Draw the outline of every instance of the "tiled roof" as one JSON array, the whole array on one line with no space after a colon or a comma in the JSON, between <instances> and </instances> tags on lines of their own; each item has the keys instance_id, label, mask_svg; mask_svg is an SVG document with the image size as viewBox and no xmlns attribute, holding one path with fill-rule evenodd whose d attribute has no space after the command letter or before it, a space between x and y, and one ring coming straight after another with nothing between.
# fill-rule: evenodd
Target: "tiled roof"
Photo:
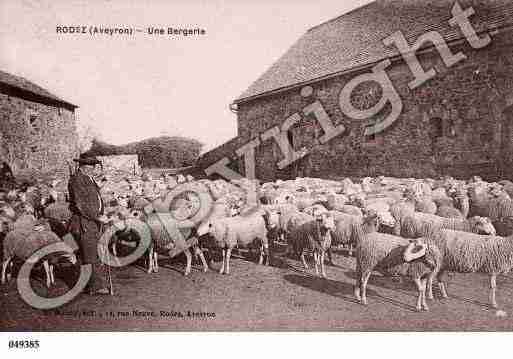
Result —
<instances>
[{"instance_id":1,"label":"tiled roof","mask_svg":"<svg viewBox=\"0 0 513 359\"><path fill-rule=\"evenodd\" d=\"M451 11L455 0L378 0L369 4L314 27L309 30L280 58L234 102L239 102L268 92L290 87L331 75L374 63L400 54L395 46L386 47L381 41L396 31L401 31L411 45L423 34L433 30L437 31L448 41L462 39L463 35L458 27L451 27L447 21L452 17ZM470 20L478 32L499 28L513 24L513 0L459 0L460 5L464 9L473 6L475 13Z\"/></svg>"},{"instance_id":2,"label":"tiled roof","mask_svg":"<svg viewBox=\"0 0 513 359\"><path fill-rule=\"evenodd\" d=\"M61 99L39 86L21 77L10 74L0 70L0 84L5 84L12 87L20 90L25 91L37 96L51 101L61 103L73 107L78 107L70 103Z\"/></svg>"}]
</instances>

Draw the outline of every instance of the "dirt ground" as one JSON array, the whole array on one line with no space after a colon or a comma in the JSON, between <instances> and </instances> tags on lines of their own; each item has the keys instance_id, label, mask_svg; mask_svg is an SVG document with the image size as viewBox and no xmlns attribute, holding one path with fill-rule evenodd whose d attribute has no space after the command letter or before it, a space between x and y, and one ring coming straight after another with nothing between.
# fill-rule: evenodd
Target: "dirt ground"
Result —
<instances>
[{"instance_id":1,"label":"dirt ground","mask_svg":"<svg viewBox=\"0 0 513 359\"><path fill-rule=\"evenodd\" d=\"M509 276L498 277L498 303L508 315L499 317L496 310L488 308L488 281L486 276L478 274L453 274L448 285L450 299L430 302L430 312L415 312L416 293L413 284L407 279L401 282L375 274L370 279L368 289L369 306L358 305L353 296L354 270L354 259L340 253L334 256L335 266L327 266L328 280L313 276L315 270L304 271L298 260L277 256L273 267L261 266L237 254L232 258L230 275L220 275L214 270L204 274L200 269L200 264L195 262L190 276L183 277L184 257L171 262L162 257L159 274L147 274L143 267L135 265L114 270L115 296L94 297L82 294L58 310L43 311L34 309L24 303L17 292L14 279L0 289L0 330L5 331L204 331L261 331L265 330L280 331L460 331L511 331L513 327L513 284ZM221 263L215 263L213 269L218 269ZM204 312L199 317L191 313ZM56 286L65 286L61 281ZM37 282L34 287L42 287Z\"/></svg>"}]
</instances>

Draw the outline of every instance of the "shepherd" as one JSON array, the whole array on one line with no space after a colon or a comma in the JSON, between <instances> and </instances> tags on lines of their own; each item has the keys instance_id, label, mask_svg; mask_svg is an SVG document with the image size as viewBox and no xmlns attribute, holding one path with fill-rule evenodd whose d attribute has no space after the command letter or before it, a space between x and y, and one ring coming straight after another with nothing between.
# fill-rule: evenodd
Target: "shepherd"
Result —
<instances>
[{"instance_id":1,"label":"shepherd","mask_svg":"<svg viewBox=\"0 0 513 359\"><path fill-rule=\"evenodd\" d=\"M70 203L70 209L73 214L70 224L70 230L79 245L82 263L92 265L92 274L89 282L86 288L91 295L106 295L113 292L108 276L109 272L106 264L102 263L98 251L98 243L101 237L101 233L102 223L100 219L104 212L104 204L100 194L100 188L93 177L99 178L103 169L102 163L95 157L90 157L82 155L77 159L73 160L78 163L78 168L71 176L69 180L68 187Z\"/></svg>"}]
</instances>

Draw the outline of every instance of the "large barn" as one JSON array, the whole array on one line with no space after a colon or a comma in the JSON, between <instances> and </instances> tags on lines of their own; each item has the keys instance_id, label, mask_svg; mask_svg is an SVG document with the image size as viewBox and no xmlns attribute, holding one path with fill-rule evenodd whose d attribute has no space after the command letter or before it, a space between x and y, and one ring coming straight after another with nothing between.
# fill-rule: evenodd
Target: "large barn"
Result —
<instances>
[{"instance_id":1,"label":"large barn","mask_svg":"<svg viewBox=\"0 0 513 359\"><path fill-rule=\"evenodd\" d=\"M477 174L485 178L512 177L513 90L513 3L509 0L402 0L378 0L310 29L231 105L237 114L238 128L237 137L202 156L198 164L210 174L223 171L211 170L224 165L242 174L252 170L257 178L265 181L299 176L316 177L367 176L432 177L447 175L466 178ZM352 80L364 74L371 74L381 65L399 96L390 96L390 89L375 81L360 81L349 94L353 112L344 110L341 103ZM419 78L399 50L398 42L385 44L383 40L399 32L404 36L405 44L411 47L410 56L415 55L426 73L432 69L436 71L428 80L414 84ZM276 126L283 132L295 151L307 148L307 155L284 166L283 150L271 136L262 134ZM477 37L468 37L454 19L455 6L459 6L460 22L465 15ZM252 140L250 147L254 147L256 164L253 169L248 164L249 155L238 149ZM336 136L327 140L321 119L327 120L336 128L341 129ZM436 41L424 41L416 52L412 46L426 34ZM440 52L445 42L450 50L444 59ZM388 121L393 111L398 111L395 121ZM435 32L441 35L437 40ZM380 107L380 101L387 101Z\"/></svg>"},{"instance_id":2,"label":"large barn","mask_svg":"<svg viewBox=\"0 0 513 359\"><path fill-rule=\"evenodd\" d=\"M59 98L37 85L21 77L0 71L0 159L10 165L15 175L21 172L31 171L65 178L68 174L68 164L77 153L78 149L78 139L76 130L75 115L76 106Z\"/></svg>"}]
</instances>

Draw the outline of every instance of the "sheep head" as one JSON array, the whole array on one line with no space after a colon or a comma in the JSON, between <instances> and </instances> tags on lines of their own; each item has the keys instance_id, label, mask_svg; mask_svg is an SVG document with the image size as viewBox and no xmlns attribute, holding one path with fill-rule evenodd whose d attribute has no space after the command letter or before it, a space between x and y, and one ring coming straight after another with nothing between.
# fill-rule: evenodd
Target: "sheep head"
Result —
<instances>
[{"instance_id":1,"label":"sheep head","mask_svg":"<svg viewBox=\"0 0 513 359\"><path fill-rule=\"evenodd\" d=\"M379 211L381 212L377 212L377 217L380 225L382 225L388 227L393 227L396 225L396 221L395 219L389 211Z\"/></svg>"},{"instance_id":2,"label":"sheep head","mask_svg":"<svg viewBox=\"0 0 513 359\"><path fill-rule=\"evenodd\" d=\"M16 213L12 206L8 205L4 205L0 210L1 213L6 217L12 220L14 220L16 217Z\"/></svg>"},{"instance_id":3,"label":"sheep head","mask_svg":"<svg viewBox=\"0 0 513 359\"><path fill-rule=\"evenodd\" d=\"M427 245L423 243L422 239L418 238L419 239L414 239L410 241L410 242L403 253L403 258L406 262L410 262L414 260L418 259L422 257L426 254Z\"/></svg>"},{"instance_id":4,"label":"sheep head","mask_svg":"<svg viewBox=\"0 0 513 359\"><path fill-rule=\"evenodd\" d=\"M492 223L490 219L486 217L482 217L476 216L469 219L469 220L473 229L478 233L486 235L496 235L496 230Z\"/></svg>"},{"instance_id":5,"label":"sheep head","mask_svg":"<svg viewBox=\"0 0 513 359\"><path fill-rule=\"evenodd\" d=\"M12 229L13 221L12 219L8 217L3 216L1 217L0 218L0 233L6 233L10 231Z\"/></svg>"},{"instance_id":6,"label":"sheep head","mask_svg":"<svg viewBox=\"0 0 513 359\"><path fill-rule=\"evenodd\" d=\"M334 217L329 213L319 213L321 214L317 214L316 219L324 229L331 231L334 231L336 227Z\"/></svg>"},{"instance_id":7,"label":"sheep head","mask_svg":"<svg viewBox=\"0 0 513 359\"><path fill-rule=\"evenodd\" d=\"M269 229L277 228L279 225L280 218L281 214L281 212L277 210L270 210L265 212L263 216L265 221L268 228Z\"/></svg>"},{"instance_id":8,"label":"sheep head","mask_svg":"<svg viewBox=\"0 0 513 359\"><path fill-rule=\"evenodd\" d=\"M363 194L357 193L359 194L353 194L349 195L349 203L358 207L363 208L365 207L365 197Z\"/></svg>"}]
</instances>

